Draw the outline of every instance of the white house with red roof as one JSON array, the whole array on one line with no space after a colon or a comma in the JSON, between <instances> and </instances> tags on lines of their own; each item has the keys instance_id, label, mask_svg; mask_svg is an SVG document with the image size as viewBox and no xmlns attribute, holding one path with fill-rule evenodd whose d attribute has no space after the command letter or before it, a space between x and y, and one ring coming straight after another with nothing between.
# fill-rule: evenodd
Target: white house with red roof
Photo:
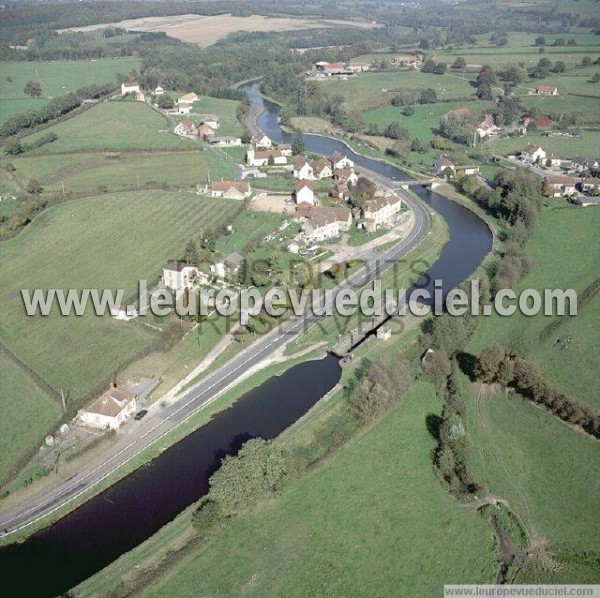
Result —
<instances>
[{"instance_id":1,"label":"white house with red roof","mask_svg":"<svg viewBox=\"0 0 600 598\"><path fill-rule=\"evenodd\" d=\"M197 131L196 127L192 121L188 118L184 118L181 122L176 125L174 129L175 134L182 136L191 136L196 135Z\"/></svg>"},{"instance_id":2,"label":"white house with red roof","mask_svg":"<svg viewBox=\"0 0 600 598\"><path fill-rule=\"evenodd\" d=\"M246 151L246 164L249 166L256 166L254 167L267 166L269 163L269 158L272 158L273 165L283 165L287 164L287 158L280 149L263 150L259 151L251 148Z\"/></svg>"},{"instance_id":3,"label":"white house with red roof","mask_svg":"<svg viewBox=\"0 0 600 598\"><path fill-rule=\"evenodd\" d=\"M105 392L88 407L79 411L78 416L80 422L85 425L93 428L105 430L117 430L137 409L137 403L135 395L129 391L113 387Z\"/></svg>"},{"instance_id":4,"label":"white house with red roof","mask_svg":"<svg viewBox=\"0 0 600 598\"><path fill-rule=\"evenodd\" d=\"M216 181L211 183L211 197L220 197L228 199L234 199L241 200L250 196L252 191L249 183L245 181L238 182L236 181Z\"/></svg>"},{"instance_id":5,"label":"white house with red roof","mask_svg":"<svg viewBox=\"0 0 600 598\"><path fill-rule=\"evenodd\" d=\"M123 96L130 93L138 94L141 90L139 82L135 80L133 80L126 82L121 83L121 95Z\"/></svg>"},{"instance_id":6,"label":"white house with red roof","mask_svg":"<svg viewBox=\"0 0 600 598\"><path fill-rule=\"evenodd\" d=\"M313 167L310 162L306 157L302 156L297 156L292 160L293 167L292 171L294 178L302 180L302 179L311 180L315 179L314 171Z\"/></svg>"},{"instance_id":7,"label":"white house with red roof","mask_svg":"<svg viewBox=\"0 0 600 598\"><path fill-rule=\"evenodd\" d=\"M315 204L315 197L312 185L309 181L305 180L301 180L296 183L292 194L292 198L298 206L303 203L313 205Z\"/></svg>"},{"instance_id":8,"label":"white house with red roof","mask_svg":"<svg viewBox=\"0 0 600 598\"><path fill-rule=\"evenodd\" d=\"M535 94L538 95L550 95L554 96L558 95L558 90L556 86L537 85L535 89Z\"/></svg>"}]
</instances>

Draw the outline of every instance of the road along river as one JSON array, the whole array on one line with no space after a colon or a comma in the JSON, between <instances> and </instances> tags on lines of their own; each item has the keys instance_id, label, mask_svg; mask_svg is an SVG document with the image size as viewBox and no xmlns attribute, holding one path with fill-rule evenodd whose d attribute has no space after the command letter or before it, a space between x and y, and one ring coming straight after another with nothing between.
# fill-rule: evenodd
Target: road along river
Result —
<instances>
[{"instance_id":1,"label":"road along river","mask_svg":"<svg viewBox=\"0 0 600 598\"><path fill-rule=\"evenodd\" d=\"M329 357L295 366L279 377L274 377L248 393L205 425L165 451L147 466L137 470L47 528L33 535L21 544L8 546L0 551L0 578L7 595L32 596L54 596L73 587L149 537L206 492L208 478L225 454L235 452L244 441L255 436L273 438L302 416L338 382L341 373L336 359ZM0 530L12 531L24 528L93 487L124 463L199 409L218 393L231 386L243 373L264 361L277 349L286 344L318 318L308 313L290 320L254 343L216 371L208 375L177 402L154 417L136 423L135 431L123 437L114 449L44 495L9 512L0 514ZM391 264L401 259L429 233L431 208L438 211L447 223L450 237L439 258L428 270L428 280L443 279L445 289L449 289L470 276L491 248L492 238L488 227L468 209L418 187L414 189L424 202L404 195L415 216L415 225L409 235L394 247L381 255L381 260ZM396 168L355 154L339 141L318 136L305 135L308 151L327 155L339 150L354 160L358 167L390 188L407 176ZM282 142L291 141L277 124L278 106L264 101L265 110L259 119L259 125L272 139ZM377 275L375 264L370 264L343 283L342 288L362 286ZM254 101L263 104L254 85L244 88Z\"/></svg>"}]
</instances>

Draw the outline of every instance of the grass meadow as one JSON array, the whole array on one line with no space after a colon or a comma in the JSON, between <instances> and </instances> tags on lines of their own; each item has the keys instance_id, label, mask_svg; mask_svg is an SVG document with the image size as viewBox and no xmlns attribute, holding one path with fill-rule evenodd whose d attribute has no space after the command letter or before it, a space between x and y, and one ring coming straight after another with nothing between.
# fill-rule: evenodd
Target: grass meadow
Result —
<instances>
[{"instance_id":1,"label":"grass meadow","mask_svg":"<svg viewBox=\"0 0 600 598\"><path fill-rule=\"evenodd\" d=\"M105 101L93 106L77 116L23 138L23 143L28 143L50 132L55 132L58 136L58 140L32 151L30 155L59 153L63 152L144 150L150 151L163 150L189 149L194 147L193 142L174 135L168 131L168 124L165 118L141 101Z\"/></svg>"},{"instance_id":2,"label":"grass meadow","mask_svg":"<svg viewBox=\"0 0 600 598\"><path fill-rule=\"evenodd\" d=\"M89 311L82 317L71 316L67 320L55 312L47 317L26 317L19 289L75 288L124 289L126 298L136 293L138 279L157 280L166 259L180 257L188 240L198 234L201 228L224 222L239 204L233 201L202 198L190 193L136 192L109 195L62 204L43 212L19 237L0 245L0 276L4 282L0 290L3 312L0 318L0 341L6 345L54 388L62 388L72 397L81 396L112 372L131 355L147 346L158 333L138 323L119 322L107 316L98 318Z\"/></svg>"},{"instance_id":3,"label":"grass meadow","mask_svg":"<svg viewBox=\"0 0 600 598\"><path fill-rule=\"evenodd\" d=\"M321 82L322 89L331 94L343 94L349 109L364 112L388 105L395 92L405 89L420 89L431 88L435 90L439 99L446 100L474 97L475 88L470 85L471 76L439 75L424 73L417 71L390 71L380 73L368 72L348 80L334 80Z\"/></svg>"},{"instance_id":4,"label":"grass meadow","mask_svg":"<svg viewBox=\"0 0 600 598\"><path fill-rule=\"evenodd\" d=\"M61 410L57 402L42 390L26 375L17 368L7 357L0 355L0 407L3 415L0 421L0 485L9 473L14 464L27 454L33 444L39 443L42 435L60 418Z\"/></svg>"},{"instance_id":5,"label":"grass meadow","mask_svg":"<svg viewBox=\"0 0 600 598\"><path fill-rule=\"evenodd\" d=\"M210 151L203 151L203 146L190 144L190 152L121 154L117 159L98 153L70 154L42 156L30 156L13 160L17 174L24 183L32 177L38 178L45 191L62 191L63 185L66 192L71 191L77 193L96 193L101 187L111 191L121 191L147 185L164 185L181 188L188 188L207 181L210 173L210 179L231 178L235 174L233 166L224 162L221 157Z\"/></svg>"},{"instance_id":6,"label":"grass meadow","mask_svg":"<svg viewBox=\"0 0 600 598\"><path fill-rule=\"evenodd\" d=\"M589 157L596 157L600 144L600 132L583 130L578 138L567 138L543 136L539 131L529 133L523 137L518 137L506 138L494 143L491 147L494 153L504 155L509 155L519 153L526 145L531 144L540 145L549 154L553 153L564 157L573 158L578 155Z\"/></svg>"},{"instance_id":7,"label":"grass meadow","mask_svg":"<svg viewBox=\"0 0 600 598\"><path fill-rule=\"evenodd\" d=\"M598 458L598 442L585 434L572 429L553 416L516 395L507 396L503 393L479 395L465 376L463 383L467 409L467 427L470 440L470 463L475 479L493 495L503 497L526 526L533 543L539 545L542 539L549 543L551 553L560 565L550 580L547 575L536 578L535 572L524 572L526 582L597 583L600 572L591 558L584 564L583 553L596 554L600 549L600 522L597 516L597 502L593 499L600 494L600 462Z\"/></svg>"},{"instance_id":8,"label":"grass meadow","mask_svg":"<svg viewBox=\"0 0 600 598\"><path fill-rule=\"evenodd\" d=\"M596 409L600 409L600 397L597 392L598 350L600 343L600 297L596 298L584 306L579 305L578 316L564 319L562 325L547 337L541 333L560 316L527 316L517 313L510 317L491 316L481 318L480 325L469 347L472 353L478 353L485 347L496 343L507 348L513 343L518 342L525 347L527 355L539 364L546 379L557 387ZM573 289L579 294L598 277L598 265L600 261L600 248L597 242L597 236L600 229L600 211L586 208L566 208L542 212L527 249L534 262L533 273L520 284L519 289ZM573 341L567 348L561 349L555 343L556 339L571 336Z\"/></svg>"},{"instance_id":9,"label":"grass meadow","mask_svg":"<svg viewBox=\"0 0 600 598\"><path fill-rule=\"evenodd\" d=\"M12 116L26 111L30 109L41 108L53 97L65 94L87 85L115 82L118 72L124 75L135 69L139 69L141 63L138 58L121 58L84 61L34 61L2 62L2 77L0 81L0 124ZM23 90L26 83L31 80L39 82L42 88L42 96L38 98L31 98L25 94Z\"/></svg>"},{"instance_id":10,"label":"grass meadow","mask_svg":"<svg viewBox=\"0 0 600 598\"><path fill-rule=\"evenodd\" d=\"M193 112L191 116L192 120L196 120L194 115L215 114L220 117L220 125L216 135L229 135L240 136L243 132L243 127L237 119L237 111L238 101L205 96L201 96L199 100L193 104Z\"/></svg>"},{"instance_id":11,"label":"grass meadow","mask_svg":"<svg viewBox=\"0 0 600 598\"><path fill-rule=\"evenodd\" d=\"M169 571L164 579L147 592L146 596L194 596L199 594L263 596L268 595L307 596L318 595L436 595L444 583L484 582L493 580L492 541L487 523L448 494L433 474L430 453L434 443L425 426L426 415L441 412L441 405L431 385L418 384L391 413L332 456L330 460L285 491L281 499L263 504L252 513L239 518L209 543L195 550Z\"/></svg>"}]
</instances>

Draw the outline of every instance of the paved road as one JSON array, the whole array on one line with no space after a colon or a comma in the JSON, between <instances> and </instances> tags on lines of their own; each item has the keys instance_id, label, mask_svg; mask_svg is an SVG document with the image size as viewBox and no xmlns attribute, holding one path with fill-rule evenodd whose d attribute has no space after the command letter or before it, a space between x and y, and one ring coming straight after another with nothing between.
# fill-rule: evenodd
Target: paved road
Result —
<instances>
[{"instance_id":1,"label":"paved road","mask_svg":"<svg viewBox=\"0 0 600 598\"><path fill-rule=\"evenodd\" d=\"M123 435L112 449L71 477L56 486L43 495L21 505L8 512L0 514L0 530L5 530L8 536L24 529L72 501L99 484L116 470L215 398L217 394L234 385L245 372L259 365L270 357L272 353L294 339L319 318L310 311L301 316L295 316L250 345L226 364L206 377L177 401L153 416L132 424L128 434ZM431 221L429 209L417 199L395 188L394 183L376 174L362 169L367 174L387 189L400 193L415 215L414 226L406 237L390 250L380 255L350 277L337 288L327 306L335 300L336 294L345 289L361 287L378 276L382 268L390 266L402 258L426 237L430 229Z\"/></svg>"}]
</instances>

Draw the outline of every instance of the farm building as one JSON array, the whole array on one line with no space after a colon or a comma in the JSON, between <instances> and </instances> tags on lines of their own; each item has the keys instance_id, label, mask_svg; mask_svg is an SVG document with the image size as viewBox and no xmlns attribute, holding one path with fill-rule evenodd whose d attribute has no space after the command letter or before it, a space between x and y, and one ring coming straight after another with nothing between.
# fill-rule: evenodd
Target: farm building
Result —
<instances>
[{"instance_id":1,"label":"farm building","mask_svg":"<svg viewBox=\"0 0 600 598\"><path fill-rule=\"evenodd\" d=\"M138 94L141 90L140 85L136 80L131 81L125 82L121 84L121 95L123 96L130 93Z\"/></svg>"},{"instance_id":2,"label":"farm building","mask_svg":"<svg viewBox=\"0 0 600 598\"><path fill-rule=\"evenodd\" d=\"M251 194L251 187L248 182L216 181L211 184L211 197L222 197L228 199L236 199L240 200L249 197Z\"/></svg>"},{"instance_id":3,"label":"farm building","mask_svg":"<svg viewBox=\"0 0 600 598\"><path fill-rule=\"evenodd\" d=\"M87 408L79 411L78 414L79 419L83 424L93 428L105 430L117 430L130 416L134 414L137 408L137 402L134 394L126 390L112 387L103 394Z\"/></svg>"}]
</instances>

